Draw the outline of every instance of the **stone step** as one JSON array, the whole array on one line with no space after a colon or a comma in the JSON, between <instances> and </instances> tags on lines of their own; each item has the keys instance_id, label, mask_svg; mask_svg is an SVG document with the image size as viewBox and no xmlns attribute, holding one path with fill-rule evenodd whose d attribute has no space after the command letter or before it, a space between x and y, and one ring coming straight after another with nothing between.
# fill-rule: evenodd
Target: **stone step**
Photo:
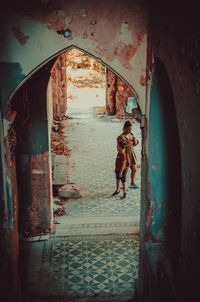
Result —
<instances>
[{"instance_id":1,"label":"stone step","mask_svg":"<svg viewBox=\"0 0 200 302\"><path fill-rule=\"evenodd\" d=\"M52 184L55 185L62 185L66 183L67 181L67 157L63 155L55 155L53 164L55 164L52 167L53 175Z\"/></svg>"},{"instance_id":2,"label":"stone step","mask_svg":"<svg viewBox=\"0 0 200 302\"><path fill-rule=\"evenodd\" d=\"M139 221L140 217L138 216L103 217L85 217L63 216L59 217L55 217L56 224L55 235L58 236L64 236L87 235L111 234L139 234Z\"/></svg>"},{"instance_id":3,"label":"stone step","mask_svg":"<svg viewBox=\"0 0 200 302\"><path fill-rule=\"evenodd\" d=\"M58 191L58 196L64 198L68 198L77 199L81 198L81 195L77 187L77 185L73 184L66 184L62 186Z\"/></svg>"}]
</instances>

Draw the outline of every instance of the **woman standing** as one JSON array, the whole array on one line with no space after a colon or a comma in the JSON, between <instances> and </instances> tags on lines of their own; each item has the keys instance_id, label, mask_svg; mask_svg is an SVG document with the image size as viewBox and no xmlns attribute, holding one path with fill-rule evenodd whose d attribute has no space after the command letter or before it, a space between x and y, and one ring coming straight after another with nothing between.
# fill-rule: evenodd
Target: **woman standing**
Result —
<instances>
[{"instance_id":1,"label":"woman standing","mask_svg":"<svg viewBox=\"0 0 200 302\"><path fill-rule=\"evenodd\" d=\"M127 166L131 168L131 181L130 188L136 189L140 188L135 184L135 179L137 168L137 158L134 150L134 146L136 146L139 142L134 136L132 132L132 124L130 121L126 121L123 128L123 132L117 139L117 143L121 142L120 141L124 143L126 146L125 150L127 159Z\"/></svg>"}]
</instances>

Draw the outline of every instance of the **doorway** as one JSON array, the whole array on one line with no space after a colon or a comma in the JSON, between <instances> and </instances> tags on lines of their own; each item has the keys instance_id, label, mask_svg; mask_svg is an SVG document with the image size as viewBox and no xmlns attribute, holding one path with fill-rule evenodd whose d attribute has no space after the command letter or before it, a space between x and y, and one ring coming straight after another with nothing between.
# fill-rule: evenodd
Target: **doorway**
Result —
<instances>
[{"instance_id":1,"label":"doorway","mask_svg":"<svg viewBox=\"0 0 200 302\"><path fill-rule=\"evenodd\" d=\"M36 207L32 207L32 195L29 199L28 212L28 219L34 210L36 221L30 218L25 226L32 227L33 221L37 227L37 219L49 224L52 215L46 218L46 209L51 214L56 206L58 212L53 217L55 229L53 234L47 235L40 233L30 233L24 241L23 250L20 256L28 258L25 262L29 268L23 285L27 298L33 295L46 296L91 296L95 295L112 296L127 295L132 296L134 292L134 281L138 275L139 239L139 213L140 201L138 197L140 190L129 190L127 199L123 200L120 195L116 197L111 196L115 189L115 182L114 165L117 152L116 147L116 138L122 132L123 124L127 118L133 122L133 131L141 146L139 117L134 119L131 113L130 102L134 103L134 92L106 67L104 84L102 95L105 94L104 103L97 104L88 111L68 114L67 91L67 76L66 69L62 69L62 64L66 65L65 54L58 58L58 67L53 74L55 64L51 64L29 80L21 92L19 105L16 100L16 110L20 106L24 109L16 122L20 130L26 137L27 143L24 147L27 152L32 137L33 155L26 157L18 150L19 158L18 167L30 185L27 189L29 193L36 194L34 198ZM45 115L44 87L47 87L47 103L48 119ZM39 138L43 145L45 136L45 145L44 154L40 154L42 145L38 143ZM41 201L41 193L43 189L42 197L49 203L45 207ZM140 149L135 150L140 162ZM140 176L138 172L136 182L140 185ZM52 169L45 169L52 160ZM53 76L49 81L48 75L50 69ZM45 124L42 129L40 119ZM53 185L53 190L49 189L49 184ZM43 112L38 110L42 104ZM25 164L28 169L28 174L24 168ZM60 173L66 177L57 177ZM130 182L130 173L126 179ZM25 126L28 132L23 132ZM49 195L47 201L46 197L47 191ZM50 128L49 133L44 130ZM21 194L23 194L23 181ZM37 99L37 103L32 102Z\"/></svg>"},{"instance_id":2,"label":"doorway","mask_svg":"<svg viewBox=\"0 0 200 302\"><path fill-rule=\"evenodd\" d=\"M53 132L52 151L53 163L52 167L53 173L54 210L55 236L49 243L47 251L51 251L51 255L56 255L50 276L50 280L56 284L60 276L69 273L65 287L59 287L63 294L112 295L128 294L133 295L133 285L138 273L140 197L140 190L128 189L127 200L122 200L122 189L119 197L111 196L115 189L115 176L114 169L117 152L116 147L116 139L122 132L123 125L126 120L131 120L133 124L133 132L139 141L139 145L135 149L140 165L141 140L140 120L134 118L130 102L134 100L134 92L107 68L85 54L73 49L72 51L66 53L66 60L65 64L66 75L56 76L62 79L66 77L66 96L65 105L61 102L64 109L59 110L59 104L56 99L57 106L51 105L57 111L50 116L56 116L52 123ZM49 289L47 279L42 287L53 294L54 289ZM140 188L140 170L137 170L136 181ZM127 176L127 187L130 183L130 170ZM111 91L110 82L115 76L114 83ZM48 271L48 259L45 265ZM48 96L53 95L49 90ZM111 106L114 112L111 113ZM59 117L59 112L63 115Z\"/></svg>"}]
</instances>

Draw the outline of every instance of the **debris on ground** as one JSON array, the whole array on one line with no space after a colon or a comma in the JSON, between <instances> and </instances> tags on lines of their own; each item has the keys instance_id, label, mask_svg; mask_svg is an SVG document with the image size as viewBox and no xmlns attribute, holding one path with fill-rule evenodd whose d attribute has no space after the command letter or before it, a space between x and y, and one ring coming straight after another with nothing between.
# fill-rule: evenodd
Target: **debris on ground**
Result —
<instances>
[{"instance_id":1,"label":"debris on ground","mask_svg":"<svg viewBox=\"0 0 200 302\"><path fill-rule=\"evenodd\" d=\"M66 210L63 208L59 208L61 209L57 209L57 211L54 211L54 217L57 216L62 216L67 215Z\"/></svg>"},{"instance_id":2,"label":"debris on ground","mask_svg":"<svg viewBox=\"0 0 200 302\"><path fill-rule=\"evenodd\" d=\"M66 210L64 208L64 204L66 200L62 199L62 200L58 198L54 198L53 203L53 215L56 216L61 216L66 215Z\"/></svg>"},{"instance_id":3,"label":"debris on ground","mask_svg":"<svg viewBox=\"0 0 200 302\"><path fill-rule=\"evenodd\" d=\"M61 122L56 122L54 119L53 123L51 135L51 151L54 153L58 155L63 155L68 156L70 155L70 151L65 142L64 141L63 130L62 132L63 127Z\"/></svg>"},{"instance_id":4,"label":"debris on ground","mask_svg":"<svg viewBox=\"0 0 200 302\"><path fill-rule=\"evenodd\" d=\"M71 183L64 185L60 187L58 191L58 195L59 197L68 198L77 199L81 198L80 190L76 187L75 188L75 184L69 184Z\"/></svg>"},{"instance_id":5,"label":"debris on ground","mask_svg":"<svg viewBox=\"0 0 200 302\"><path fill-rule=\"evenodd\" d=\"M52 143L51 146L52 152L57 154L58 155L64 155L68 156L70 152L70 151L67 146L63 143L55 144Z\"/></svg>"},{"instance_id":6,"label":"debris on ground","mask_svg":"<svg viewBox=\"0 0 200 302\"><path fill-rule=\"evenodd\" d=\"M64 205L64 204L67 200L68 199L64 199L54 198L54 202L55 204L60 206Z\"/></svg>"}]
</instances>

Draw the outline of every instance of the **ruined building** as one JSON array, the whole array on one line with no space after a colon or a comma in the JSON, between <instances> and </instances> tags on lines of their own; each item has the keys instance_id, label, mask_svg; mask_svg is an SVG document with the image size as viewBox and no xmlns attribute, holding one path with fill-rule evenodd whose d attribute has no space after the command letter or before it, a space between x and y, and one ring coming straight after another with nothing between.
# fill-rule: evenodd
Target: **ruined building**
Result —
<instances>
[{"instance_id":1,"label":"ruined building","mask_svg":"<svg viewBox=\"0 0 200 302\"><path fill-rule=\"evenodd\" d=\"M200 168L199 118L200 114L200 28L198 11L193 1L188 1L184 4L177 1L120 0L110 1L105 0L71 1L59 0L15 1L7 0L1 5L0 88L0 226L0 281L2 301L21 301L22 288L19 271L19 244L21 236L20 230L25 229L34 234L47 234L53 230L52 196L50 142L51 117L58 118L66 108L62 100L65 96L65 78L63 72L56 76L55 67L64 64L62 55L70 49L76 48L100 62L107 68L107 85L109 92L116 81L118 89L114 91L120 109L120 94L127 86L134 92L141 117L142 147L141 155L142 159L141 175L142 179L141 196L140 243L139 260L139 276L135 285L135 294L133 301L143 302L168 301L200 301L198 275L199 271L200 237L199 217L200 211ZM107 111L112 114L114 104L107 102ZM53 93L47 97L48 83ZM49 79L52 73L53 81L49 84ZM56 82L61 76L59 88ZM51 105L53 101L54 113Z\"/></svg>"}]
</instances>

